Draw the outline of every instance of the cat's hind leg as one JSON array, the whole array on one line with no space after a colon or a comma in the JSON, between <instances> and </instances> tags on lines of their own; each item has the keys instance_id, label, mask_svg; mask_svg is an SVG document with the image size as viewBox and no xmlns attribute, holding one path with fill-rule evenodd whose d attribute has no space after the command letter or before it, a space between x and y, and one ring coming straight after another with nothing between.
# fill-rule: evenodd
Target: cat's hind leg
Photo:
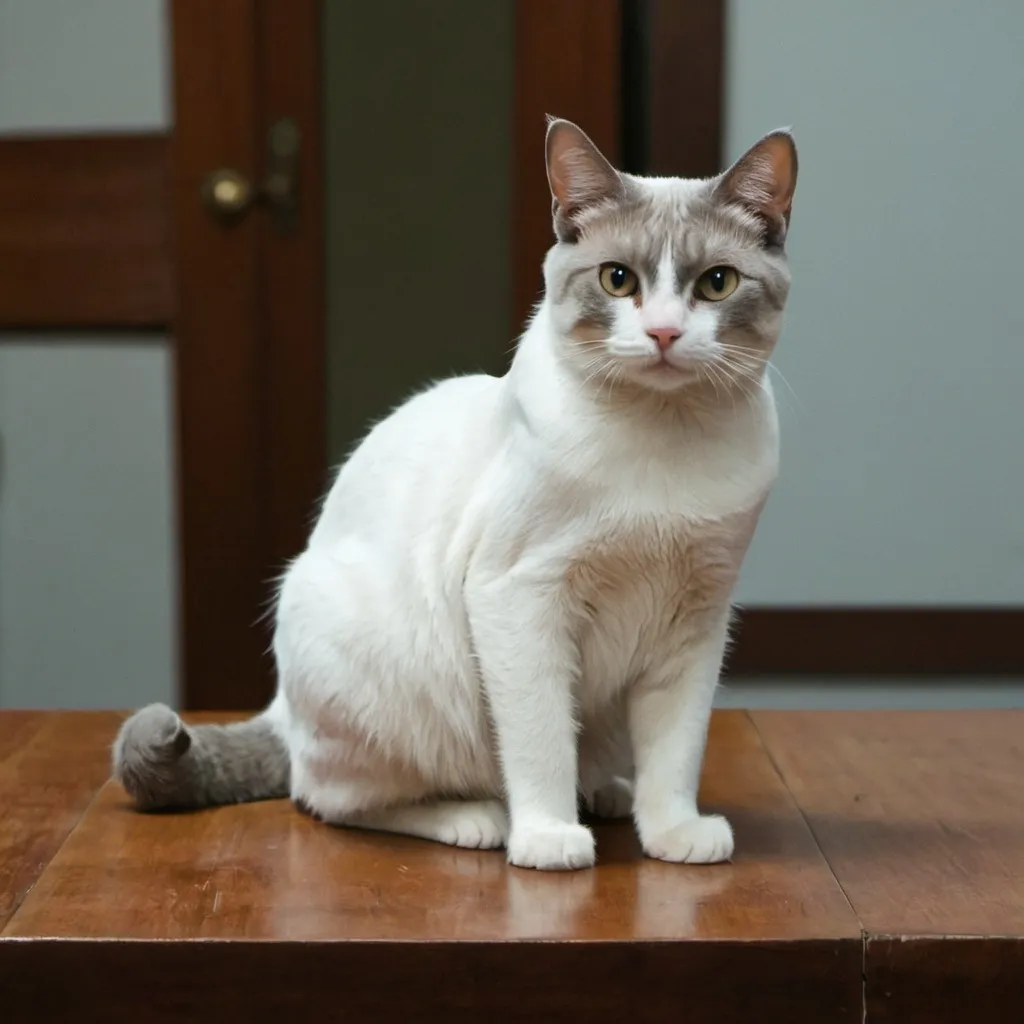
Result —
<instances>
[{"instance_id":1,"label":"cat's hind leg","mask_svg":"<svg viewBox=\"0 0 1024 1024\"><path fill-rule=\"evenodd\" d=\"M407 835L465 848L478 849L494 849L506 846L509 833L508 816L503 804L497 799L473 800L427 800L371 809L354 810L350 799L325 789L311 796L297 797L296 802L304 812L331 825Z\"/></svg>"},{"instance_id":2,"label":"cat's hind leg","mask_svg":"<svg viewBox=\"0 0 1024 1024\"><path fill-rule=\"evenodd\" d=\"M504 847L508 842L509 822L504 806L497 800L459 801L455 799L434 801L360 812L347 816L343 823L351 827L405 834L465 848L492 849Z\"/></svg>"},{"instance_id":3,"label":"cat's hind leg","mask_svg":"<svg viewBox=\"0 0 1024 1024\"><path fill-rule=\"evenodd\" d=\"M508 815L502 802L497 799L458 800L436 798L419 780L382 759L357 758L350 755L340 766L336 761L328 778L324 772L325 762L309 755L296 757L293 767L292 799L306 812L331 825L408 835L466 848L491 849L505 846L509 835Z\"/></svg>"}]
</instances>

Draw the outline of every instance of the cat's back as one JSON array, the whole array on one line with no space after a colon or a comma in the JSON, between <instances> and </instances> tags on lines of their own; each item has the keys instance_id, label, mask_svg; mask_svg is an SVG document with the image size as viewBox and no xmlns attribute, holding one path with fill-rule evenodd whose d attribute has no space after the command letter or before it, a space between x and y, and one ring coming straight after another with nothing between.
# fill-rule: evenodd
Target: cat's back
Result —
<instances>
[{"instance_id":1,"label":"cat's back","mask_svg":"<svg viewBox=\"0 0 1024 1024\"><path fill-rule=\"evenodd\" d=\"M354 534L365 535L386 531L395 543L395 530L402 530L400 542L413 543L416 533L447 518L446 510L454 510L488 459L496 441L497 417L501 402L503 379L481 374L448 378L414 395L372 428L338 472L310 541L312 545Z\"/></svg>"}]
</instances>

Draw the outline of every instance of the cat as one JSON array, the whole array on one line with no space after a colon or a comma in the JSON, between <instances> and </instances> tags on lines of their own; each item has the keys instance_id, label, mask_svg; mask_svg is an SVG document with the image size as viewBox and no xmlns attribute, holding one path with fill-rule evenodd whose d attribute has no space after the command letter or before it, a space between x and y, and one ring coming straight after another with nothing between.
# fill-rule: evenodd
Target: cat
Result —
<instances>
[{"instance_id":1,"label":"cat","mask_svg":"<svg viewBox=\"0 0 1024 1024\"><path fill-rule=\"evenodd\" d=\"M778 468L778 423L766 366L778 337L790 282L785 244L797 174L796 147L788 130L772 131L719 177L699 180L643 177L617 172L580 128L564 119L549 120L545 151L556 241L544 261L545 290L506 375L450 378L413 397L372 429L337 475L305 551L287 568L278 595L273 646L280 685L272 704L254 720L227 726L187 726L165 705L145 707L125 723L114 745L114 772L140 809L201 806L290 795L299 807L331 824L408 834L462 847L505 848L512 866L578 870L595 864L594 834L580 820L580 801L598 817L633 817L644 853L670 862L707 863L730 859L735 842L727 820L698 811L697 796L711 707L727 642L732 586Z\"/></svg>"}]
</instances>

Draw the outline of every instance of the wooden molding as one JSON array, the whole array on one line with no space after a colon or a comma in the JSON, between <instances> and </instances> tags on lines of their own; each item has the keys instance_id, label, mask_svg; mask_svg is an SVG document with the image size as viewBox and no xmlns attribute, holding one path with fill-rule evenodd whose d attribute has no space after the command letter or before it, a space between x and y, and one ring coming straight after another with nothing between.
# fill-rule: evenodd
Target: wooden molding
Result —
<instances>
[{"instance_id":1,"label":"wooden molding","mask_svg":"<svg viewBox=\"0 0 1024 1024\"><path fill-rule=\"evenodd\" d=\"M222 224L200 204L200 186L209 171L227 166L256 181L261 154L258 139L255 52L255 1L208 4L177 0L171 4L175 124L173 144L173 218L176 240L176 272L180 302L176 320L179 489L181 560L182 702L188 708L260 706L269 691L269 661L262 656L269 639L256 625L267 598L266 485L263 451L265 420L261 394L264 385L258 281L258 222L253 210L231 225Z\"/></svg>"},{"instance_id":2,"label":"wooden molding","mask_svg":"<svg viewBox=\"0 0 1024 1024\"><path fill-rule=\"evenodd\" d=\"M725 0L648 0L646 35L647 61L647 122L645 133L647 148L645 174L708 178L722 170L724 114L723 103L725 42Z\"/></svg>"},{"instance_id":3,"label":"wooden molding","mask_svg":"<svg viewBox=\"0 0 1024 1024\"><path fill-rule=\"evenodd\" d=\"M189 708L251 708L266 703L274 689L265 612L273 596L273 579L304 545L313 504L325 481L325 341L323 325L319 3L315 0L234 0L209 4L172 0L176 124L173 149L173 215L180 308L176 324L182 562L183 704ZM257 182L266 174L267 128L282 115L294 118L302 131L298 219L291 234L279 234L270 210L260 203L231 225L218 221L200 203L200 187L208 172L226 166Z\"/></svg>"},{"instance_id":4,"label":"wooden molding","mask_svg":"<svg viewBox=\"0 0 1024 1024\"><path fill-rule=\"evenodd\" d=\"M319 52L321 48L321 0L262 0L258 31L257 55L261 82L260 136L264 139L274 120L285 113L296 121L301 135L298 193L301 211L293 230L281 235L268 216L260 219L263 325L266 366L267 470L271 484L268 495L269 564L276 573L306 546L315 505L326 489L329 473L327 449L327 408L324 163Z\"/></svg>"},{"instance_id":5,"label":"wooden molding","mask_svg":"<svg viewBox=\"0 0 1024 1024\"><path fill-rule=\"evenodd\" d=\"M515 93L513 167L513 331L520 332L542 289L541 267L544 256L553 241L550 194L544 169L545 117L550 114L574 120L614 163L620 159L621 114L620 109L622 7L620 0L517 0L515 7Z\"/></svg>"},{"instance_id":6,"label":"wooden molding","mask_svg":"<svg viewBox=\"0 0 1024 1024\"><path fill-rule=\"evenodd\" d=\"M167 219L167 166L168 138L163 133L0 138L0 317L0 326L34 328L161 327L171 320L174 303Z\"/></svg>"},{"instance_id":7,"label":"wooden molding","mask_svg":"<svg viewBox=\"0 0 1024 1024\"><path fill-rule=\"evenodd\" d=\"M726 664L729 676L772 675L823 675L894 676L1019 675L1024 672L1024 608L928 608L894 607L860 608L753 608L740 610L734 648Z\"/></svg>"}]
</instances>

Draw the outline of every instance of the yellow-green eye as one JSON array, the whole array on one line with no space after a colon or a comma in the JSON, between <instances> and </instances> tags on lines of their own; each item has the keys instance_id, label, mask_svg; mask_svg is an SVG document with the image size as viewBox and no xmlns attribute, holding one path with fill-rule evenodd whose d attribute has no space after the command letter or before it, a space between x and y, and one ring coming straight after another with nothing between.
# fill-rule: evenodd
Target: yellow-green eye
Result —
<instances>
[{"instance_id":1,"label":"yellow-green eye","mask_svg":"<svg viewBox=\"0 0 1024 1024\"><path fill-rule=\"evenodd\" d=\"M609 294L615 297L628 297L633 295L638 291L639 283L637 275L626 266L615 263L606 263L600 267L599 279L604 290Z\"/></svg>"},{"instance_id":2,"label":"yellow-green eye","mask_svg":"<svg viewBox=\"0 0 1024 1024\"><path fill-rule=\"evenodd\" d=\"M733 293L736 289L740 280L740 275L734 268L727 266L715 266L704 272L696 282L695 290L699 297L713 302L721 301Z\"/></svg>"}]
</instances>

